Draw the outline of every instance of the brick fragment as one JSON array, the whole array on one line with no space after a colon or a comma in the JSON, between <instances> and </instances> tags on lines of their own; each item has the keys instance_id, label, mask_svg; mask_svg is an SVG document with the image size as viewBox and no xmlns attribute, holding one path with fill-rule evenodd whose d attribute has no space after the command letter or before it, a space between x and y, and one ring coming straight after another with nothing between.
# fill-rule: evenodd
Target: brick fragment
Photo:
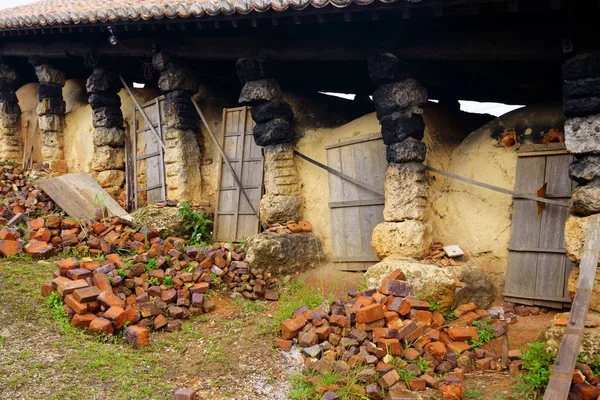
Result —
<instances>
[{"instance_id":1,"label":"brick fragment","mask_svg":"<svg viewBox=\"0 0 600 400\"><path fill-rule=\"evenodd\" d=\"M73 295L74 299L81 303L85 303L95 301L98 296L101 292L97 287L93 286L88 287L79 289L73 291Z\"/></svg>"},{"instance_id":2,"label":"brick fragment","mask_svg":"<svg viewBox=\"0 0 600 400\"><path fill-rule=\"evenodd\" d=\"M373 304L362 308L357 311L356 316L356 323L370 323L375 321L380 320L385 318L383 306L379 304Z\"/></svg>"},{"instance_id":3,"label":"brick fragment","mask_svg":"<svg viewBox=\"0 0 600 400\"><path fill-rule=\"evenodd\" d=\"M395 383L399 381L400 377L396 370L392 369L392 370L383 375L378 381L379 384L382 388L387 389L394 385Z\"/></svg>"},{"instance_id":4,"label":"brick fragment","mask_svg":"<svg viewBox=\"0 0 600 400\"><path fill-rule=\"evenodd\" d=\"M111 292L109 291L105 291L100 293L97 298L97 301L106 307L109 308L114 306L123 308L124 306L125 308L125 302L117 296Z\"/></svg>"},{"instance_id":5,"label":"brick fragment","mask_svg":"<svg viewBox=\"0 0 600 400\"><path fill-rule=\"evenodd\" d=\"M149 330L146 328L133 325L126 328L123 333L125 339L134 349L138 349L149 345Z\"/></svg>"},{"instance_id":6,"label":"brick fragment","mask_svg":"<svg viewBox=\"0 0 600 400\"><path fill-rule=\"evenodd\" d=\"M97 317L93 314L89 313L85 313L83 314L79 314L75 315L71 321L71 325L75 328L82 329L88 329L90 325L90 323Z\"/></svg>"},{"instance_id":7,"label":"brick fragment","mask_svg":"<svg viewBox=\"0 0 600 400\"><path fill-rule=\"evenodd\" d=\"M194 390L190 389L180 389L176 391L174 396L174 400L195 400L196 398L196 393Z\"/></svg>"},{"instance_id":8,"label":"brick fragment","mask_svg":"<svg viewBox=\"0 0 600 400\"><path fill-rule=\"evenodd\" d=\"M109 335L114 333L113 325L109 320L102 318L97 317L90 322L89 329L90 333L95 334L107 334Z\"/></svg>"},{"instance_id":9,"label":"brick fragment","mask_svg":"<svg viewBox=\"0 0 600 400\"><path fill-rule=\"evenodd\" d=\"M280 325L280 329L282 333L282 338L288 340L293 338L297 336L301 329L306 325L307 321L302 315L297 315L292 318L283 321Z\"/></svg>"},{"instance_id":10,"label":"brick fragment","mask_svg":"<svg viewBox=\"0 0 600 400\"><path fill-rule=\"evenodd\" d=\"M116 331L122 328L126 321L126 316L125 311L122 307L116 306L111 307L104 313L103 318L104 318L112 322Z\"/></svg>"}]
</instances>

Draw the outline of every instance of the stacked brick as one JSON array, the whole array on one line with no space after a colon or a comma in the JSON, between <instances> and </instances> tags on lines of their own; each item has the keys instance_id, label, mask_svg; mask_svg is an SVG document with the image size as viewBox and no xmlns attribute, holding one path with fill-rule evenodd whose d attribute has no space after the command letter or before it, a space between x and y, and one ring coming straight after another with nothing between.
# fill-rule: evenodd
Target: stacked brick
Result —
<instances>
[{"instance_id":1,"label":"stacked brick","mask_svg":"<svg viewBox=\"0 0 600 400\"><path fill-rule=\"evenodd\" d=\"M567 119L565 125L565 143L568 151L576 156L569 168L569 174L572 179L578 182L579 186L573 193L571 203L571 213L580 216L595 214L600 212L600 54L586 54L575 57L564 64L562 69L563 77L563 110Z\"/></svg>"},{"instance_id":2,"label":"stacked brick","mask_svg":"<svg viewBox=\"0 0 600 400\"><path fill-rule=\"evenodd\" d=\"M500 312L478 309L474 302L462 305L453 312L458 318L450 322L438 311L430 311L430 302L415 299L410 296L411 289L402 270L397 270L382 280L381 287L360 292L351 289L348 298L321 305L312 310L305 306L294 311L292 318L283 321L280 326L281 337L275 341L279 349L288 351L295 345L301 348L306 368L314 373L326 374L331 371L341 372L355 369L360 382L364 384L367 397L371 399L409 399L418 397L408 391L423 391L428 388L440 390L444 399L462 399L464 374L473 371L496 370L501 369L500 355L491 346L486 350L474 344L484 340L473 324L484 323L496 338L506 334L505 322L500 320ZM518 373L521 366L520 351L509 351L510 369Z\"/></svg>"},{"instance_id":3,"label":"stacked brick","mask_svg":"<svg viewBox=\"0 0 600 400\"><path fill-rule=\"evenodd\" d=\"M236 65L237 73L240 80L244 85L239 98L239 103L252 106L252 117L256 124L253 130L253 136L256 144L263 147L265 159L265 187L266 193L260 201L260 211L261 219L265 225L284 224L289 221L295 221L301 219L301 196L298 175L293 153L293 145L294 135L291 125L294 115L290 105L282 98L280 86L271 73L268 63L256 58L239 59Z\"/></svg>"},{"instance_id":4,"label":"stacked brick","mask_svg":"<svg viewBox=\"0 0 600 400\"><path fill-rule=\"evenodd\" d=\"M199 198L201 194L201 176L200 172L201 154L197 139L198 125L198 116L191 100L192 96L198 92L198 83L192 71L181 65L175 60L162 53L157 53L153 58L153 67L161 73L158 83L160 89L165 95L164 109L165 122L167 129L165 135L165 160L167 192L168 198L183 201L188 201Z\"/></svg>"},{"instance_id":5,"label":"stacked brick","mask_svg":"<svg viewBox=\"0 0 600 400\"><path fill-rule=\"evenodd\" d=\"M110 194L117 197L125 182L125 142L123 114L120 108L121 102L118 92L121 86L117 74L111 69L96 67L86 82L86 88L89 95L89 103L93 112L93 125L95 129L93 135L94 153L91 164L94 177L103 188Z\"/></svg>"},{"instance_id":6,"label":"stacked brick","mask_svg":"<svg viewBox=\"0 0 600 400\"><path fill-rule=\"evenodd\" d=\"M39 126L42 136L42 147L41 151L44 163L47 163L50 169L58 174L67 173L67 168L64 155L64 118L66 111L66 104L62 97L62 89L65 83L65 75L63 71L57 69L38 57L33 57L29 60L34 68L39 82L38 94L39 98L39 102L36 110L39 118Z\"/></svg>"},{"instance_id":7,"label":"stacked brick","mask_svg":"<svg viewBox=\"0 0 600 400\"><path fill-rule=\"evenodd\" d=\"M20 123L21 112L16 95L16 91L18 80L18 75L13 69L4 64L0 64L0 159L5 160L22 161L22 147L20 137L21 128Z\"/></svg>"},{"instance_id":8,"label":"stacked brick","mask_svg":"<svg viewBox=\"0 0 600 400\"><path fill-rule=\"evenodd\" d=\"M424 135L425 126L421 115L423 111L420 107L427 102L427 91L415 80L409 77L406 66L392 53L376 54L369 58L369 74L374 83L378 86L373 95L373 99L380 124L383 141L387 147L386 154L388 165L386 172L384 192L385 201L384 212L384 222L376 226L373 232L372 243L375 252L381 260L392 254L414 258L422 258L428 253L431 242L431 228L427 221L427 202L428 188L425 169L423 162L426 156L426 145L420 141Z\"/></svg>"}]
</instances>

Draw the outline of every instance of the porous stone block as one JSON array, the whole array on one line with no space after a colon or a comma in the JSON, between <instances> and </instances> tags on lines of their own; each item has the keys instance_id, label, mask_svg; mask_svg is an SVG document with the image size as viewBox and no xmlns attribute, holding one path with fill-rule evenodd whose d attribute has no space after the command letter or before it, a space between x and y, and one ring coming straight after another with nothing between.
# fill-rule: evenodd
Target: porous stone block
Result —
<instances>
[{"instance_id":1,"label":"porous stone block","mask_svg":"<svg viewBox=\"0 0 600 400\"><path fill-rule=\"evenodd\" d=\"M270 101L280 96L281 90L279 85L275 79L260 79L246 82L241 91L238 101L240 104L247 105L252 105L261 102Z\"/></svg>"},{"instance_id":2,"label":"porous stone block","mask_svg":"<svg viewBox=\"0 0 600 400\"><path fill-rule=\"evenodd\" d=\"M101 171L115 169L124 169L125 156L125 152L124 148L115 148L108 146L100 146L95 148L94 153L91 164L92 170L100 172Z\"/></svg>"},{"instance_id":3,"label":"porous stone block","mask_svg":"<svg viewBox=\"0 0 600 400\"><path fill-rule=\"evenodd\" d=\"M384 144L389 145L403 141L408 138L412 138L420 140L424 137L425 124L421 115L417 114L402 112L395 112L388 115L383 116L380 118L381 132Z\"/></svg>"},{"instance_id":4,"label":"porous stone block","mask_svg":"<svg viewBox=\"0 0 600 400\"><path fill-rule=\"evenodd\" d=\"M427 90L423 87L414 79L407 79L399 82L394 82L382 85L377 88L373 95L373 99L378 117L380 118L383 116L412 107L421 107L427 100Z\"/></svg>"},{"instance_id":5,"label":"porous stone block","mask_svg":"<svg viewBox=\"0 0 600 400\"><path fill-rule=\"evenodd\" d=\"M565 144L568 152L576 154L592 153L593 154L600 154L600 115L589 115L591 116L570 118L566 120L564 127L565 135Z\"/></svg>"},{"instance_id":6,"label":"porous stone block","mask_svg":"<svg viewBox=\"0 0 600 400\"><path fill-rule=\"evenodd\" d=\"M571 213L580 216L588 216L594 214L600 213L600 180L596 180L584 186L577 187L572 194L570 204Z\"/></svg>"},{"instance_id":7,"label":"porous stone block","mask_svg":"<svg viewBox=\"0 0 600 400\"><path fill-rule=\"evenodd\" d=\"M384 222L377 225L373 230L371 243L374 251L380 260L388 256L393 255L418 259L424 258L428 253L433 241L432 234L432 228L430 223L416 220L408 220L401 222Z\"/></svg>"},{"instance_id":8,"label":"porous stone block","mask_svg":"<svg viewBox=\"0 0 600 400\"><path fill-rule=\"evenodd\" d=\"M121 87L121 83L120 82L117 74L112 70L105 68L95 68L86 83L86 89L88 93L101 93L103 92L118 93Z\"/></svg>"},{"instance_id":9,"label":"porous stone block","mask_svg":"<svg viewBox=\"0 0 600 400\"><path fill-rule=\"evenodd\" d=\"M311 233L282 234L274 233L264 233L252 236L245 242L244 249L246 253L246 261L251 268L264 269L272 273L280 275L291 274L317 266L325 258L322 249L322 245L318 237Z\"/></svg>"},{"instance_id":10,"label":"porous stone block","mask_svg":"<svg viewBox=\"0 0 600 400\"><path fill-rule=\"evenodd\" d=\"M93 144L98 147L104 146L117 147L123 147L125 143L125 136L122 128L107 128L101 127L94 130L92 136L93 140Z\"/></svg>"},{"instance_id":11,"label":"porous stone block","mask_svg":"<svg viewBox=\"0 0 600 400\"><path fill-rule=\"evenodd\" d=\"M120 108L101 107L93 110L93 124L94 128L98 128L102 127L109 128L118 128L123 126L123 115Z\"/></svg>"},{"instance_id":12,"label":"porous stone block","mask_svg":"<svg viewBox=\"0 0 600 400\"><path fill-rule=\"evenodd\" d=\"M261 198L260 203L260 212L259 212L261 220L267 226L278 223L284 224L288 221L296 221L301 219L301 201L299 196L280 196L267 194Z\"/></svg>"},{"instance_id":13,"label":"porous stone block","mask_svg":"<svg viewBox=\"0 0 600 400\"><path fill-rule=\"evenodd\" d=\"M569 166L569 175L571 179L583 184L591 181L600 178L600 156L596 155L583 155L577 157Z\"/></svg>"},{"instance_id":14,"label":"porous stone block","mask_svg":"<svg viewBox=\"0 0 600 400\"><path fill-rule=\"evenodd\" d=\"M586 232L586 225L589 217L583 217L572 215L570 215L565 222L564 245L567 257L573 262L577 264L581 261Z\"/></svg>"},{"instance_id":15,"label":"porous stone block","mask_svg":"<svg viewBox=\"0 0 600 400\"><path fill-rule=\"evenodd\" d=\"M264 183L267 195L299 196L301 194L297 170L294 159L293 148L293 144L279 144L264 147L263 151L265 160L264 169Z\"/></svg>"},{"instance_id":16,"label":"porous stone block","mask_svg":"<svg viewBox=\"0 0 600 400\"><path fill-rule=\"evenodd\" d=\"M96 180L100 186L104 188L111 187L121 187L125 182L125 172L121 170L116 170L110 169L112 170L106 170L98 172L96 176Z\"/></svg>"},{"instance_id":17,"label":"porous stone block","mask_svg":"<svg viewBox=\"0 0 600 400\"><path fill-rule=\"evenodd\" d=\"M411 297L435 302L444 311L451 309L455 300L456 281L451 272L447 269L440 268L435 265L427 264L416 261L412 259L399 257L395 256L391 256L376 264L370 267L365 274L366 283L369 288L379 288L384 280L393 272L400 270L404 273L406 282L410 288L410 293Z\"/></svg>"},{"instance_id":18,"label":"porous stone block","mask_svg":"<svg viewBox=\"0 0 600 400\"><path fill-rule=\"evenodd\" d=\"M600 113L600 97L588 97L586 98L578 98L574 99L568 98L563 98L563 111L566 117L584 117L588 115L594 115Z\"/></svg>"},{"instance_id":19,"label":"porous stone block","mask_svg":"<svg viewBox=\"0 0 600 400\"><path fill-rule=\"evenodd\" d=\"M400 222L406 220L425 220L427 216L427 207L428 185L426 179L426 170L423 164L413 162L401 164L393 163L388 164L386 171L384 187L385 202L384 211L384 220L390 222Z\"/></svg>"},{"instance_id":20,"label":"porous stone block","mask_svg":"<svg viewBox=\"0 0 600 400\"><path fill-rule=\"evenodd\" d=\"M42 142L43 146L52 147L62 147L64 138L62 132L57 132L47 131L42 133Z\"/></svg>"},{"instance_id":21,"label":"porous stone block","mask_svg":"<svg viewBox=\"0 0 600 400\"><path fill-rule=\"evenodd\" d=\"M183 201L189 201L200 197L201 193L201 184L202 180L199 167L201 158L200 150L197 143L195 131L187 130L168 129L166 133L166 145L165 156L166 170L166 181L168 189L168 198Z\"/></svg>"},{"instance_id":22,"label":"porous stone block","mask_svg":"<svg viewBox=\"0 0 600 400\"><path fill-rule=\"evenodd\" d=\"M251 112L253 120L257 123L264 123L278 118L290 121L294 118L294 114L289 104L280 97L278 97L271 101L259 103L252 107Z\"/></svg>"},{"instance_id":23,"label":"porous stone block","mask_svg":"<svg viewBox=\"0 0 600 400\"><path fill-rule=\"evenodd\" d=\"M252 57L247 58L243 58L239 59L236 63L236 69L237 75L241 82L241 83L245 83L249 81L254 81L263 79L270 78L272 74L270 68L270 64L266 61L258 58Z\"/></svg>"},{"instance_id":24,"label":"porous stone block","mask_svg":"<svg viewBox=\"0 0 600 400\"><path fill-rule=\"evenodd\" d=\"M64 118L62 115L52 114L47 115L39 116L39 127L41 131L47 131L62 132L64 125Z\"/></svg>"},{"instance_id":25,"label":"porous stone block","mask_svg":"<svg viewBox=\"0 0 600 400\"><path fill-rule=\"evenodd\" d=\"M389 163L399 163L418 162L422 162L426 160L427 149L425 144L419 140L410 137L404 140L387 146L386 151L386 158Z\"/></svg>"},{"instance_id":26,"label":"porous stone block","mask_svg":"<svg viewBox=\"0 0 600 400\"><path fill-rule=\"evenodd\" d=\"M292 142L293 138L293 134L290 123L289 121L282 119L275 119L265 123L257 124L253 129L253 135L255 143L260 146L266 146Z\"/></svg>"},{"instance_id":27,"label":"porous stone block","mask_svg":"<svg viewBox=\"0 0 600 400\"><path fill-rule=\"evenodd\" d=\"M574 99L581 98L596 97L600 96L600 76L596 77L587 78L568 80L564 80L562 88L563 90L563 95L565 99Z\"/></svg>"},{"instance_id":28,"label":"porous stone block","mask_svg":"<svg viewBox=\"0 0 600 400\"><path fill-rule=\"evenodd\" d=\"M182 90L197 93L199 85L192 71L186 68L180 68L172 67L161 73L158 83L159 88L164 92L170 92L176 90Z\"/></svg>"},{"instance_id":29,"label":"porous stone block","mask_svg":"<svg viewBox=\"0 0 600 400\"><path fill-rule=\"evenodd\" d=\"M38 98L40 101L44 98L62 98L62 86L55 84L45 84L41 83L38 88Z\"/></svg>"},{"instance_id":30,"label":"porous stone block","mask_svg":"<svg viewBox=\"0 0 600 400\"><path fill-rule=\"evenodd\" d=\"M65 72L46 64L42 64L34 67L35 72L38 79L41 84L52 84L62 86L64 86L65 80Z\"/></svg>"},{"instance_id":31,"label":"porous stone block","mask_svg":"<svg viewBox=\"0 0 600 400\"><path fill-rule=\"evenodd\" d=\"M121 101L119 96L117 93L103 92L93 93L89 96L88 101L92 109L96 109L104 107L115 108L121 108Z\"/></svg>"},{"instance_id":32,"label":"porous stone block","mask_svg":"<svg viewBox=\"0 0 600 400\"><path fill-rule=\"evenodd\" d=\"M600 54L589 54L584 54L578 55L566 61L562 67L562 75L564 79L568 80L600 77Z\"/></svg>"}]
</instances>

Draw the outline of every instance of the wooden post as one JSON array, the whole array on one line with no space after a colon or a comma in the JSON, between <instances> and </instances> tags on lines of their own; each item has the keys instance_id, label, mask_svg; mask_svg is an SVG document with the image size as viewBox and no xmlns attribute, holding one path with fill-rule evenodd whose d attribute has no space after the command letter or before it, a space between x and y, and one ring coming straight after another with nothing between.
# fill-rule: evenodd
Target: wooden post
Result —
<instances>
[{"instance_id":1,"label":"wooden post","mask_svg":"<svg viewBox=\"0 0 600 400\"><path fill-rule=\"evenodd\" d=\"M584 247L580 265L580 273L576 293L572 306L567 327L565 331L550 380L544 396L544 400L566 400L568 396L573 374L582 340L583 332L596 273L600 251L600 220L598 215L592 215L587 222L587 229Z\"/></svg>"}]
</instances>

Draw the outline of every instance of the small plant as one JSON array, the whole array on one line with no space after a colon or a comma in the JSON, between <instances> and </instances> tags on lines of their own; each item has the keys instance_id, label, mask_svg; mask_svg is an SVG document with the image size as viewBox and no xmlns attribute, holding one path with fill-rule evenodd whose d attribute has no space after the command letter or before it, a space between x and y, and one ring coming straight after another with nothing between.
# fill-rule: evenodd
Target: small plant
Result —
<instances>
[{"instance_id":1,"label":"small plant","mask_svg":"<svg viewBox=\"0 0 600 400\"><path fill-rule=\"evenodd\" d=\"M469 399L477 399L481 397L481 392L477 390L468 388L465 390L464 397L464 398Z\"/></svg>"},{"instance_id":2,"label":"small plant","mask_svg":"<svg viewBox=\"0 0 600 400\"><path fill-rule=\"evenodd\" d=\"M40 209L36 209L34 214L36 218L37 217L38 218L43 216L43 214L41 210Z\"/></svg>"},{"instance_id":3,"label":"small plant","mask_svg":"<svg viewBox=\"0 0 600 400\"><path fill-rule=\"evenodd\" d=\"M417 365L422 373L426 371L429 367L430 369L430 361L426 360L421 357L419 357L419 358L413 361L411 361L411 363Z\"/></svg>"},{"instance_id":4,"label":"small plant","mask_svg":"<svg viewBox=\"0 0 600 400\"><path fill-rule=\"evenodd\" d=\"M516 389L526 395L532 394L539 394L545 389L549 381L550 375L550 367L554 362L556 354L548 349L545 343L539 342L528 344L528 349L524 352L521 358L523 361L523 369L524 373L521 377Z\"/></svg>"},{"instance_id":5,"label":"small plant","mask_svg":"<svg viewBox=\"0 0 600 400\"><path fill-rule=\"evenodd\" d=\"M454 321L459 318L458 317L453 309L452 311L451 311L445 315L444 314L444 318L446 322L450 322Z\"/></svg>"},{"instance_id":6,"label":"small plant","mask_svg":"<svg viewBox=\"0 0 600 400\"><path fill-rule=\"evenodd\" d=\"M173 277L171 276L165 276L163 279L163 284L165 284L168 288L172 288L173 284Z\"/></svg>"},{"instance_id":7,"label":"small plant","mask_svg":"<svg viewBox=\"0 0 600 400\"><path fill-rule=\"evenodd\" d=\"M146 272L150 272L151 270L158 269L158 265L156 259L154 258L150 258L147 263L145 267Z\"/></svg>"},{"instance_id":8,"label":"small plant","mask_svg":"<svg viewBox=\"0 0 600 400\"><path fill-rule=\"evenodd\" d=\"M192 245L196 245L206 243L211 239L211 233L208 227L212 224L212 220L204 217L204 213L196 211L192 206L190 202L185 202L181 204L181 208L176 216L183 219L183 227L187 230L193 231L192 232L189 242Z\"/></svg>"},{"instance_id":9,"label":"small plant","mask_svg":"<svg viewBox=\"0 0 600 400\"><path fill-rule=\"evenodd\" d=\"M70 328L70 324L68 316L66 312L63 307L63 301L61 296L57 292L53 292L46 300L48 306L52 317L61 327L61 331L65 331L66 329Z\"/></svg>"},{"instance_id":10,"label":"small plant","mask_svg":"<svg viewBox=\"0 0 600 400\"><path fill-rule=\"evenodd\" d=\"M150 296L150 301L155 301L156 299L156 297L154 296Z\"/></svg>"},{"instance_id":11,"label":"small plant","mask_svg":"<svg viewBox=\"0 0 600 400\"><path fill-rule=\"evenodd\" d=\"M416 377L416 376L412 371L405 369L397 369L396 371L400 377L400 381L403 382L407 387L409 384L409 380Z\"/></svg>"},{"instance_id":12,"label":"small plant","mask_svg":"<svg viewBox=\"0 0 600 400\"><path fill-rule=\"evenodd\" d=\"M149 278L147 281L150 286L158 286L160 283L157 277L151 277L153 278Z\"/></svg>"},{"instance_id":13,"label":"small plant","mask_svg":"<svg viewBox=\"0 0 600 400\"><path fill-rule=\"evenodd\" d=\"M436 303L432 301L429 301L430 306L429 309L430 312L434 312L438 310L439 309L439 305Z\"/></svg>"},{"instance_id":14,"label":"small plant","mask_svg":"<svg viewBox=\"0 0 600 400\"><path fill-rule=\"evenodd\" d=\"M596 356L595 356L593 360L589 365L595 375L600 375L600 357Z\"/></svg>"},{"instance_id":15,"label":"small plant","mask_svg":"<svg viewBox=\"0 0 600 400\"><path fill-rule=\"evenodd\" d=\"M489 318L484 321L477 321L473 323L474 326L477 331L478 335L478 340L472 339L470 344L473 349L479 348L492 339L495 338L494 328L491 324L491 319Z\"/></svg>"},{"instance_id":16,"label":"small plant","mask_svg":"<svg viewBox=\"0 0 600 400\"><path fill-rule=\"evenodd\" d=\"M124 279L127 278L127 273L125 269L119 269L118 271L117 269L118 276L119 276Z\"/></svg>"}]
</instances>

